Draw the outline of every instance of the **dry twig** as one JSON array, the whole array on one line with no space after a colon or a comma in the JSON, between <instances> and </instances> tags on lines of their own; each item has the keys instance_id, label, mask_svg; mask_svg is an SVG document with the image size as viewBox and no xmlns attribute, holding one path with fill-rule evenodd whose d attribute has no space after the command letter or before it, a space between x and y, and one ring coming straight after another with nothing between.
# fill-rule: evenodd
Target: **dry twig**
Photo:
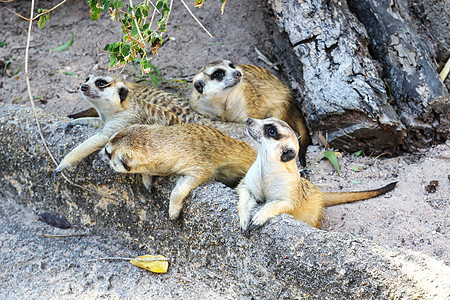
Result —
<instances>
[{"instance_id":1,"label":"dry twig","mask_svg":"<svg viewBox=\"0 0 450 300\"><path fill-rule=\"evenodd\" d=\"M212 38L213 36L209 32L201 23L195 16L184 1L182 0L180 0L185 7L188 11L190 14L194 19L208 35Z\"/></svg>"},{"instance_id":2,"label":"dry twig","mask_svg":"<svg viewBox=\"0 0 450 300\"><path fill-rule=\"evenodd\" d=\"M33 19L34 20L37 18L33 18L34 6L34 0L31 0L31 6L30 17L31 18L27 19L29 23L25 53L25 76L27 88L28 93L34 115L35 120L36 124L40 137L47 152L54 163L57 167L58 163L52 154L43 135L38 118L33 96L32 95L30 82L29 78L28 67L29 52L31 37ZM62 177L69 183L81 189L97 195L103 197L115 200L117 199L104 195L75 183L68 178L64 173L61 173ZM65 0L58 5L59 6L67 0ZM52 10L57 7L56 5Z\"/></svg>"}]
</instances>

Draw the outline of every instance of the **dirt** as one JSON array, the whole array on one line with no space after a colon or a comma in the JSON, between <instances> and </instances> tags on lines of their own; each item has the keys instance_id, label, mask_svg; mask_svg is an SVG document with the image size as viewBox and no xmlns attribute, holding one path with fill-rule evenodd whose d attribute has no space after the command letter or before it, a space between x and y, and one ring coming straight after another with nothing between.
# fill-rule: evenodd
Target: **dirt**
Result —
<instances>
[{"instance_id":1,"label":"dirt","mask_svg":"<svg viewBox=\"0 0 450 300\"><path fill-rule=\"evenodd\" d=\"M341 191L377 188L394 181L399 181L394 191L375 199L327 208L323 230L352 233L391 247L418 251L450 264L449 228L450 198L450 142L420 152L396 157L379 156L375 157L369 153L357 157L350 153L338 153L341 176L325 159L313 165L310 180L326 191ZM42 29L35 27L32 31L29 67L30 83L37 105L46 110L64 115L89 107L78 92L78 88L88 74L107 73L109 57L100 50L107 43L117 41L122 37L120 26L105 15L95 22L90 21L87 1L69 1L51 14L49 23ZM221 2L208 0L201 9L191 8L203 24L215 37L211 39L196 23L179 1L175 1L168 28L168 36L172 37L151 60L165 79L160 82L187 97L190 86L181 82L191 79L202 66L211 61L222 58L228 59L238 64L246 63L264 66L282 79L284 75L272 69L259 59L255 51L255 47L271 59L273 52L267 39L263 13L259 0L228 1L224 15L220 14ZM30 105L26 88L24 72L24 60L28 23L4 8L9 8L22 15L29 16L30 1L14 1L10 3L2 3L0 13L3 23L0 29L0 42L7 42L6 46L0 48L0 61L8 66L0 78L0 102ZM23 212L12 203L1 206L5 218L30 218L30 212ZM140 70L130 64L121 77L131 81L140 79ZM309 163L313 163L323 153L323 147L310 146L308 153ZM74 31L76 36L72 47L63 52L52 52L48 51L69 41ZM39 1L38 8L51 8L59 1ZM425 191L431 180L439 182L434 193ZM21 273L44 268L38 264L16 271ZM9 233L2 229L0 233L3 249ZM31 251L43 251L41 244ZM12 231L21 231L18 224ZM0 276L7 276L0 268ZM23 247L16 243L14 247Z\"/></svg>"}]
</instances>

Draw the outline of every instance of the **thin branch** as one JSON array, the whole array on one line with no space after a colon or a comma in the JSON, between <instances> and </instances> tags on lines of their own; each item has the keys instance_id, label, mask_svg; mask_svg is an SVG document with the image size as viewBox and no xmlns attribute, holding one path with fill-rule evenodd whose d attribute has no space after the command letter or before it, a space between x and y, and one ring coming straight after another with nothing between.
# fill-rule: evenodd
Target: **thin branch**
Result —
<instances>
[{"instance_id":1,"label":"thin branch","mask_svg":"<svg viewBox=\"0 0 450 300\"><path fill-rule=\"evenodd\" d=\"M73 237L86 236L90 233L74 233L72 234L64 234L58 235L46 234L42 234L43 237L50 238L56 238Z\"/></svg>"},{"instance_id":2,"label":"thin branch","mask_svg":"<svg viewBox=\"0 0 450 300\"><path fill-rule=\"evenodd\" d=\"M149 27L151 29L154 19L154 18L156 14L156 10L154 10L152 16Z\"/></svg>"},{"instance_id":3,"label":"thin branch","mask_svg":"<svg viewBox=\"0 0 450 300\"><path fill-rule=\"evenodd\" d=\"M92 259L88 261L92 262L106 260L122 260L129 261L133 259L135 259L138 261L150 262L151 261L169 261L171 260L167 258L163 258L145 259L137 258L119 257L104 257L106 258L102 258Z\"/></svg>"},{"instance_id":4,"label":"thin branch","mask_svg":"<svg viewBox=\"0 0 450 300\"><path fill-rule=\"evenodd\" d=\"M166 25L168 23L170 16L172 10L173 0L171 0L171 1L168 14L166 22Z\"/></svg>"},{"instance_id":5,"label":"thin branch","mask_svg":"<svg viewBox=\"0 0 450 300\"><path fill-rule=\"evenodd\" d=\"M135 16L135 12L133 8L134 8L133 5L132 0L129 0L130 6L132 9L132 14L137 31L141 40L141 43L143 44L143 48L145 52L145 46L146 44L139 27L139 25Z\"/></svg>"},{"instance_id":6,"label":"thin branch","mask_svg":"<svg viewBox=\"0 0 450 300\"><path fill-rule=\"evenodd\" d=\"M29 26L28 30L27 41L25 51L25 74L27 89L32 108L37 128L41 139L46 150L54 164L59 165L49 149L45 139L42 132L37 114L36 107L34 102L34 98L32 96L31 87L29 79L28 67L29 51L31 38L32 26L33 22L34 0L31 0L31 9L29 21ZM116 200L116 199L99 193L93 190L84 187L75 183L67 178L65 174L61 173L63 178L68 182L73 185L82 189L83 190L93 193L99 196L111 199ZM62 5L66 0L61 3Z\"/></svg>"},{"instance_id":7,"label":"thin branch","mask_svg":"<svg viewBox=\"0 0 450 300\"><path fill-rule=\"evenodd\" d=\"M140 47L145 49L145 43L143 44L138 40L132 37L132 36L129 32L128 30L124 24L120 16L120 14L118 14L120 23L122 24L122 26L125 30L127 34L128 38L129 38L134 41L140 45Z\"/></svg>"},{"instance_id":8,"label":"thin branch","mask_svg":"<svg viewBox=\"0 0 450 300\"><path fill-rule=\"evenodd\" d=\"M8 8L6 8L6 9L20 17L25 20L29 21L33 21L40 17L41 16L45 14L49 13L60 6L61 5L67 1L68 0L63 0L63 1L54 7L49 10L47 10L39 14L33 18L34 17L30 17L30 19L26 18L19 14ZM33 8L34 10L34 7Z\"/></svg>"},{"instance_id":9,"label":"thin branch","mask_svg":"<svg viewBox=\"0 0 450 300\"><path fill-rule=\"evenodd\" d=\"M201 27L211 38L213 37L209 32L201 23L195 16L183 0L180 0L185 7L188 11L190 14L194 19Z\"/></svg>"},{"instance_id":10,"label":"thin branch","mask_svg":"<svg viewBox=\"0 0 450 300\"><path fill-rule=\"evenodd\" d=\"M153 6L154 10L156 10L160 15L161 13L156 7L151 0L148 0L148 4L149 3Z\"/></svg>"}]
</instances>

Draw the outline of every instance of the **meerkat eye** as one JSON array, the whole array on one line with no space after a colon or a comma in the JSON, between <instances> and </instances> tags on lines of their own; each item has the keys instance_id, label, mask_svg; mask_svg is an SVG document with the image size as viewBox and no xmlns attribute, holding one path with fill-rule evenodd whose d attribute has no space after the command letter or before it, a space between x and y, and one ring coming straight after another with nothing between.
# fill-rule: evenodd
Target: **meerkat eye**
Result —
<instances>
[{"instance_id":1,"label":"meerkat eye","mask_svg":"<svg viewBox=\"0 0 450 300\"><path fill-rule=\"evenodd\" d=\"M211 75L211 79L214 80L221 81L225 75L225 71L223 69L219 69L217 70Z\"/></svg>"},{"instance_id":2,"label":"meerkat eye","mask_svg":"<svg viewBox=\"0 0 450 300\"><path fill-rule=\"evenodd\" d=\"M99 79L95 81L95 85L99 88L101 89L102 88L106 87L108 84L108 82L102 79Z\"/></svg>"},{"instance_id":3,"label":"meerkat eye","mask_svg":"<svg viewBox=\"0 0 450 300\"><path fill-rule=\"evenodd\" d=\"M270 124L265 126L265 132L267 136L273 138L277 140L281 138L278 133L276 128L272 125Z\"/></svg>"},{"instance_id":4,"label":"meerkat eye","mask_svg":"<svg viewBox=\"0 0 450 300\"><path fill-rule=\"evenodd\" d=\"M230 68L235 69L235 65L232 63L230 63L229 66Z\"/></svg>"}]
</instances>

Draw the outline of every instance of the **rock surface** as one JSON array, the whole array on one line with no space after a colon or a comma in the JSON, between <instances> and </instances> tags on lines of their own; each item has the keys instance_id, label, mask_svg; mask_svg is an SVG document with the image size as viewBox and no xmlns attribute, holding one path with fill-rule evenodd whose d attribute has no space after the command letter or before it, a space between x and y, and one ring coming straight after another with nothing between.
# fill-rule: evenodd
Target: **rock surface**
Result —
<instances>
[{"instance_id":1,"label":"rock surface","mask_svg":"<svg viewBox=\"0 0 450 300\"><path fill-rule=\"evenodd\" d=\"M441 262L421 254L390 249L352 235L326 232L312 228L287 216L277 217L247 239L239 233L236 207L237 197L233 190L218 183L208 183L194 190L188 198L181 219L173 223L167 220L168 196L174 184L174 179L158 178L150 196L141 183L140 176L115 174L93 154L68 175L79 185L96 193L69 184L59 176L51 183L50 178L54 166L45 151L39 138L31 109L10 105L0 105L0 148L0 181L3 187L0 196L22 203L35 212L52 211L67 217L72 224L90 229L92 233L114 237L121 234L126 237L129 243L149 254L159 253L171 258L171 272L179 273L183 270L202 285L209 282L214 288L210 295L228 294L243 298L286 299L298 298L341 299L357 298L364 299L404 298L415 299L435 299L444 298L450 293L450 286L446 278L450 277L450 269ZM59 160L71 148L92 133L93 129L77 127L71 134L63 135L64 122L58 117L38 110L39 121L50 149Z\"/></svg>"}]
</instances>

